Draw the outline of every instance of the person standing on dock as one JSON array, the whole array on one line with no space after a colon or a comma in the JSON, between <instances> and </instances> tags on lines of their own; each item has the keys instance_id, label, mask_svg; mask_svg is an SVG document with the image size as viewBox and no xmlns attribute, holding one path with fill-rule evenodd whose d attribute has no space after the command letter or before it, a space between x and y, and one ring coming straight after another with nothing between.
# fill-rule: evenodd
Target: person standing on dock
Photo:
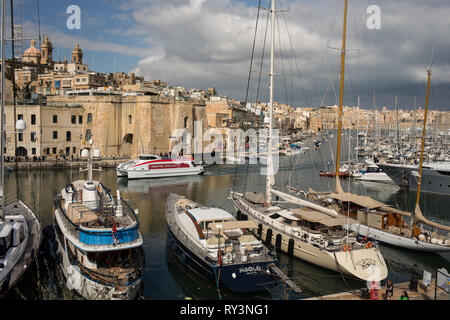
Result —
<instances>
[{"instance_id":1,"label":"person standing on dock","mask_svg":"<svg viewBox=\"0 0 450 320\"><path fill-rule=\"evenodd\" d=\"M393 295L393 284L391 280L388 280L386 284L386 299L389 300L390 300L390 299Z\"/></svg>"}]
</instances>

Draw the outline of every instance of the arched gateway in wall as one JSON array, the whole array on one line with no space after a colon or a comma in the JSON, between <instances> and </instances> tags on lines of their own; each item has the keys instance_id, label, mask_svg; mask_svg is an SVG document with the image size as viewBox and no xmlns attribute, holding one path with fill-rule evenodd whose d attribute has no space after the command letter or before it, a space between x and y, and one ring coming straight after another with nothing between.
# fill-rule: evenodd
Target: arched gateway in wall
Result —
<instances>
[{"instance_id":1,"label":"arched gateway in wall","mask_svg":"<svg viewBox=\"0 0 450 320\"><path fill-rule=\"evenodd\" d=\"M133 134L129 133L127 133L123 138L121 148L121 155L130 157L132 152L133 136Z\"/></svg>"}]
</instances>

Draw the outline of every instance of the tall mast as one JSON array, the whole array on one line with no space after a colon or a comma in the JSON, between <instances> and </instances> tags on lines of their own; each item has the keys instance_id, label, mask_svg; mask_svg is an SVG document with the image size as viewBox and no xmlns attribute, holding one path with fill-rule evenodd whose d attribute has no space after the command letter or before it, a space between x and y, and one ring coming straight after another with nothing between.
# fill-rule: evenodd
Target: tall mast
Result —
<instances>
[{"instance_id":1,"label":"tall mast","mask_svg":"<svg viewBox=\"0 0 450 320\"><path fill-rule=\"evenodd\" d=\"M420 210L419 202L420 198L421 185L422 171L423 159L423 155L425 140L426 129L427 117L428 103L430 86L431 78L431 66L427 71L428 78L427 79L427 87L426 100L424 114L424 119L422 136L421 147L420 159L419 170L418 182L416 198L416 202L415 211Z\"/></svg>"},{"instance_id":2,"label":"tall mast","mask_svg":"<svg viewBox=\"0 0 450 320\"><path fill-rule=\"evenodd\" d=\"M5 130L4 125L4 114L5 92L5 84L4 86L5 78L5 70L6 66L5 51L5 5L5 0L2 0L2 8L1 31L1 55L2 59L1 72L1 109L0 120L1 118L0 133L0 159L1 169L0 200L0 221L4 221L4 205L5 201L4 196L4 154L5 138L4 134Z\"/></svg>"},{"instance_id":3,"label":"tall mast","mask_svg":"<svg viewBox=\"0 0 450 320\"><path fill-rule=\"evenodd\" d=\"M399 159L400 161L400 145L399 128L399 120L398 103L398 99L396 94L395 99L396 118L397 136L397 156Z\"/></svg>"},{"instance_id":4,"label":"tall mast","mask_svg":"<svg viewBox=\"0 0 450 320\"><path fill-rule=\"evenodd\" d=\"M359 111L360 105L360 96L358 96L357 112L357 116L356 133L356 163L357 165L359 163L358 158L359 160L358 156L359 140L359 125L360 115Z\"/></svg>"},{"instance_id":5,"label":"tall mast","mask_svg":"<svg viewBox=\"0 0 450 320\"><path fill-rule=\"evenodd\" d=\"M269 119L269 124L268 141L267 148L268 146L267 157L267 161L266 184L266 199L265 203L268 207L271 202L271 186L273 177L272 176L273 172L272 165L272 138L273 104L274 75L274 61L275 27L275 0L271 0L271 31L271 42L270 65L270 82Z\"/></svg>"},{"instance_id":6,"label":"tall mast","mask_svg":"<svg viewBox=\"0 0 450 320\"><path fill-rule=\"evenodd\" d=\"M340 148L341 142L342 120L343 97L344 81L345 60L346 42L346 35L347 13L347 0L345 0L344 18L343 31L342 48L341 59L341 70L340 93L339 108L338 131L337 146L336 169L336 187L337 191L340 191L339 171L340 161Z\"/></svg>"}]
</instances>

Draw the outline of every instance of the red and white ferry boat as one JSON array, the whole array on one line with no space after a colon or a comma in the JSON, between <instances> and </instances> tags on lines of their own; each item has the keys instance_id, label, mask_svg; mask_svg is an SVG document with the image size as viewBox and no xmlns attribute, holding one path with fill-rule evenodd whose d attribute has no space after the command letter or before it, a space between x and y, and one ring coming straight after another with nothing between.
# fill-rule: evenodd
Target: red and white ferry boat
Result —
<instances>
[{"instance_id":1,"label":"red and white ferry boat","mask_svg":"<svg viewBox=\"0 0 450 320\"><path fill-rule=\"evenodd\" d=\"M128 177L128 179L155 178L181 176L194 175L198 175L204 172L203 166L194 164L193 160L184 157L176 158L166 158L156 155L139 155L138 159L119 164L116 169L117 175L119 177Z\"/></svg>"}]
</instances>

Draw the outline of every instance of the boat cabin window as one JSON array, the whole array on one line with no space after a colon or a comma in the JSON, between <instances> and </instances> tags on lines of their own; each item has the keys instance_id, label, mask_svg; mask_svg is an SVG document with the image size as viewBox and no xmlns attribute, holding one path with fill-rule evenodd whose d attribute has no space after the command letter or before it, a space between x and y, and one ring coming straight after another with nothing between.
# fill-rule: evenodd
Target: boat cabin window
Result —
<instances>
[{"instance_id":1,"label":"boat cabin window","mask_svg":"<svg viewBox=\"0 0 450 320\"><path fill-rule=\"evenodd\" d=\"M368 167L366 172L368 173L372 173L381 172L382 170L380 168L376 167Z\"/></svg>"},{"instance_id":2,"label":"boat cabin window","mask_svg":"<svg viewBox=\"0 0 450 320\"><path fill-rule=\"evenodd\" d=\"M280 215L276 213L270 216L268 216L272 219L277 219L281 216Z\"/></svg>"},{"instance_id":3,"label":"boat cabin window","mask_svg":"<svg viewBox=\"0 0 450 320\"><path fill-rule=\"evenodd\" d=\"M293 220L287 219L285 217L284 222L284 223L292 227L295 227L300 226L300 225L297 220Z\"/></svg>"},{"instance_id":4,"label":"boat cabin window","mask_svg":"<svg viewBox=\"0 0 450 320\"><path fill-rule=\"evenodd\" d=\"M12 245L13 241L13 234L12 230L5 236L0 238L0 258L4 258L8 250Z\"/></svg>"},{"instance_id":5,"label":"boat cabin window","mask_svg":"<svg viewBox=\"0 0 450 320\"><path fill-rule=\"evenodd\" d=\"M97 266L97 268L106 268L115 267L124 268L137 267L142 261L142 252L140 248L130 248L132 249L119 250L115 251L99 252L87 252L88 259L91 263L95 263Z\"/></svg>"},{"instance_id":6,"label":"boat cabin window","mask_svg":"<svg viewBox=\"0 0 450 320\"><path fill-rule=\"evenodd\" d=\"M0 239L0 258L2 259L5 257L8 250L11 246L12 241L11 237L3 237L1 238Z\"/></svg>"},{"instance_id":7,"label":"boat cabin window","mask_svg":"<svg viewBox=\"0 0 450 320\"><path fill-rule=\"evenodd\" d=\"M139 160L156 160L159 159L155 156L139 156Z\"/></svg>"}]
</instances>

